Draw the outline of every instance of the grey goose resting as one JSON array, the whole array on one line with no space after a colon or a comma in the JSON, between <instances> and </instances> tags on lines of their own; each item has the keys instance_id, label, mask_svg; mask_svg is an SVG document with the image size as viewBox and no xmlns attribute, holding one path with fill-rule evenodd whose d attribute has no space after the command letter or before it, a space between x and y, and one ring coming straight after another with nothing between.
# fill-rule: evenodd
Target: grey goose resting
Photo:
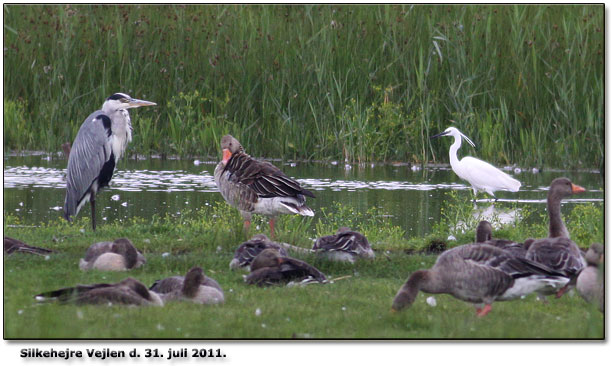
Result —
<instances>
[{"instance_id":1,"label":"grey goose resting","mask_svg":"<svg viewBox=\"0 0 612 366\"><path fill-rule=\"evenodd\" d=\"M339 261L347 261L353 264L356 258L374 258L375 255L366 237L361 233L354 231L347 227L340 227L337 231L335 235L326 236L318 238L314 244L312 249L317 252L323 254L329 259Z\"/></svg>"},{"instance_id":2,"label":"grey goose resting","mask_svg":"<svg viewBox=\"0 0 612 366\"><path fill-rule=\"evenodd\" d=\"M29 245L22 241L10 237L4 236L4 252L8 255L15 253L25 253L41 255L48 255L54 251L47 249L33 246Z\"/></svg>"},{"instance_id":3,"label":"grey goose resting","mask_svg":"<svg viewBox=\"0 0 612 366\"><path fill-rule=\"evenodd\" d=\"M319 282L326 282L326 276L314 267L307 263L290 257L280 255L279 252L273 249L265 249L255 258L251 264L251 272L244 280L249 284L255 284L261 286L288 282L294 280L298 281L309 280L313 280Z\"/></svg>"},{"instance_id":4,"label":"grey goose resting","mask_svg":"<svg viewBox=\"0 0 612 366\"><path fill-rule=\"evenodd\" d=\"M117 283L111 284L101 283L89 285L80 285L64 288L39 294L35 296L36 300L43 302L54 301L58 301L61 303L72 303L80 305L90 304L97 305L150 305L163 306L163 302L157 294L147 289L147 287L137 280L130 277Z\"/></svg>"},{"instance_id":5,"label":"grey goose resting","mask_svg":"<svg viewBox=\"0 0 612 366\"><path fill-rule=\"evenodd\" d=\"M194 267L189 270L185 276L175 276L156 281L150 288L151 291L158 293L164 302L173 301L191 301L200 304L219 304L224 302L224 294L222 289L218 283L213 279L206 276L201 267Z\"/></svg>"},{"instance_id":6,"label":"grey goose resting","mask_svg":"<svg viewBox=\"0 0 612 366\"><path fill-rule=\"evenodd\" d=\"M95 269L105 271L122 271L141 267L146 261L144 256L137 250L129 239L125 238L121 238L111 242L99 242L91 245L86 252L84 258L80 259L79 268L82 270L88 270Z\"/></svg>"},{"instance_id":7,"label":"grey goose resting","mask_svg":"<svg viewBox=\"0 0 612 366\"><path fill-rule=\"evenodd\" d=\"M264 234L257 234L247 241L241 244L235 251L234 256L229 265L231 269L243 268L250 271L250 264L256 256L264 250L269 248L277 250L282 256L288 256L288 254L284 248L277 243L272 241Z\"/></svg>"},{"instance_id":8,"label":"grey goose resting","mask_svg":"<svg viewBox=\"0 0 612 366\"><path fill-rule=\"evenodd\" d=\"M476 243L482 243L494 246L503 249L516 256L525 257L527 251L522 243L515 242L510 240L502 239L492 239L492 226L487 220L483 220L479 222L476 231Z\"/></svg>"},{"instance_id":9,"label":"grey goose resting","mask_svg":"<svg viewBox=\"0 0 612 366\"><path fill-rule=\"evenodd\" d=\"M577 278L576 284L576 288L579 294L588 302L594 303L598 305L600 311L604 312L604 292L603 273L600 269L599 266L604 264L604 248L602 244L594 243L589 248L585 256L587 265L580 273Z\"/></svg>"}]
</instances>

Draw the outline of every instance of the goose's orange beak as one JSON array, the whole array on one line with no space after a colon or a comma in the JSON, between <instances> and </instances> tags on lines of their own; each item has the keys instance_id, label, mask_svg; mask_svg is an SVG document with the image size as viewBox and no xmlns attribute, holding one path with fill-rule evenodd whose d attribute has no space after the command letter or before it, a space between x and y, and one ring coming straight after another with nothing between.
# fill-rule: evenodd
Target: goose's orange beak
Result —
<instances>
[{"instance_id":1,"label":"goose's orange beak","mask_svg":"<svg viewBox=\"0 0 612 366\"><path fill-rule=\"evenodd\" d=\"M572 184L572 193L574 194L578 193L585 192L585 188L582 187L574 184Z\"/></svg>"},{"instance_id":2,"label":"goose's orange beak","mask_svg":"<svg viewBox=\"0 0 612 366\"><path fill-rule=\"evenodd\" d=\"M232 155L232 154L229 149L223 149L223 157L222 161L225 165L228 162Z\"/></svg>"}]
</instances>

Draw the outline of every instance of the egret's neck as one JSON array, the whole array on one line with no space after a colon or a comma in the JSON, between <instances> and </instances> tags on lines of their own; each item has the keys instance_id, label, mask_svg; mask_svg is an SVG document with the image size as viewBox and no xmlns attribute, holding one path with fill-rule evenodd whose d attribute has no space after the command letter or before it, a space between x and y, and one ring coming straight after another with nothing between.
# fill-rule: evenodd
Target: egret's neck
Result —
<instances>
[{"instance_id":1,"label":"egret's neck","mask_svg":"<svg viewBox=\"0 0 612 366\"><path fill-rule=\"evenodd\" d=\"M459 161L459 160L457 156L457 152L461 145L461 137L459 136L454 136L455 140L453 144L451 146L449 150L449 155L451 167L454 169L457 163L458 165Z\"/></svg>"}]
</instances>

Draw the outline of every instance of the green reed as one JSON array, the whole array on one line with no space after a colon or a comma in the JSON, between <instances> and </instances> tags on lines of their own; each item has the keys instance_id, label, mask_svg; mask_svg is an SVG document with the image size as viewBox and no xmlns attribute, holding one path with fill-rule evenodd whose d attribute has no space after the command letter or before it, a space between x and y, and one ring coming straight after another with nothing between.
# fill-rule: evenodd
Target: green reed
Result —
<instances>
[{"instance_id":1,"label":"green reed","mask_svg":"<svg viewBox=\"0 0 612 366\"><path fill-rule=\"evenodd\" d=\"M4 35L5 149L58 151L61 143L73 140L83 119L113 93L119 91L157 102L159 106L133 111L134 137L131 152L143 154L218 156L219 135L234 133L252 155L298 159L345 159L352 162L373 161L447 162L448 144L427 138L449 126L452 121L478 144L475 150L464 151L496 163L564 167L599 167L603 159L603 50L603 6L583 5L545 6L519 5L420 5L294 5L186 5L69 5L6 5ZM22 109L12 107L15 103L24 105Z\"/></svg>"}]
</instances>

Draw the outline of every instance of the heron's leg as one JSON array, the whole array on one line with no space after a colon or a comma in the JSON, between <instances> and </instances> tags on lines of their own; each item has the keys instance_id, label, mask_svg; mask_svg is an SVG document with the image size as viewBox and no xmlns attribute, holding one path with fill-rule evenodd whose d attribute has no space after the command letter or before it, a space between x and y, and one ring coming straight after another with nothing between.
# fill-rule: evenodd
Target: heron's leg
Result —
<instances>
[{"instance_id":1,"label":"heron's leg","mask_svg":"<svg viewBox=\"0 0 612 366\"><path fill-rule=\"evenodd\" d=\"M91 208L92 224L93 231L97 230L96 229L96 223L95 204L95 194L91 194L90 199Z\"/></svg>"}]
</instances>

